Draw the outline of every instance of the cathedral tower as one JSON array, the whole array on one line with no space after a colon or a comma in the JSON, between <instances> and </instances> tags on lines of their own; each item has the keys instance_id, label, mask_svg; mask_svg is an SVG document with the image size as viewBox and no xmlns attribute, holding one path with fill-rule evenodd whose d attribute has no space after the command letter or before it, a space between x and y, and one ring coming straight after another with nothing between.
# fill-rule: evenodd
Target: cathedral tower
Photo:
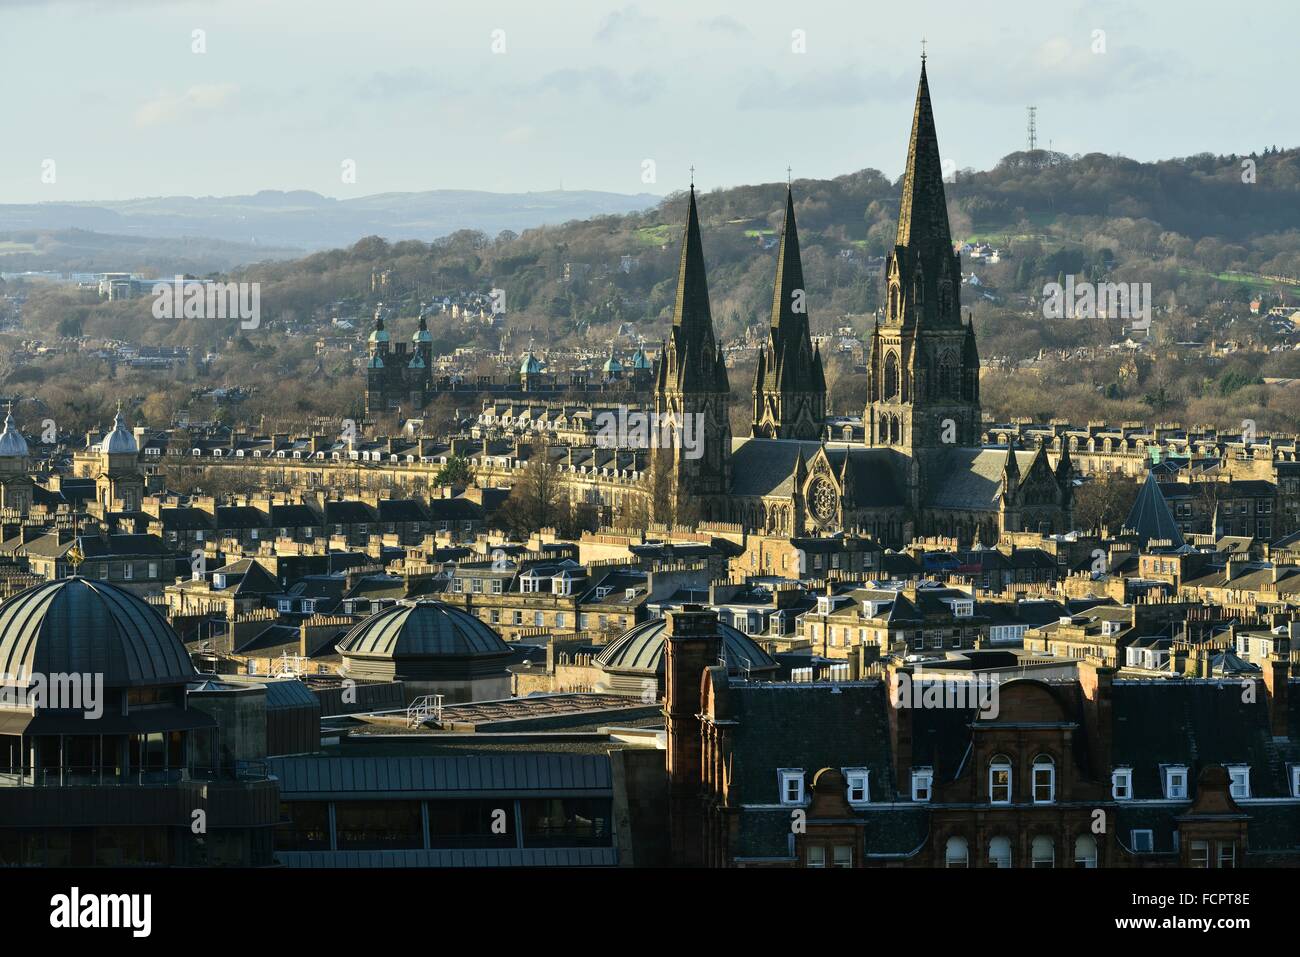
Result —
<instances>
[{"instance_id":1,"label":"cathedral tower","mask_svg":"<svg viewBox=\"0 0 1300 957\"><path fill-rule=\"evenodd\" d=\"M826 387L820 353L812 347L792 193L788 188L784 222L778 253L769 333L766 345L760 349L753 391L753 436L765 438L787 438L815 440L820 437L825 416Z\"/></svg>"},{"instance_id":2,"label":"cathedral tower","mask_svg":"<svg viewBox=\"0 0 1300 957\"><path fill-rule=\"evenodd\" d=\"M923 60L912 125L895 246L886 261L886 309L871 338L868 365L868 393L863 425L868 446L892 447L909 454L948 447L975 447L980 443L979 368L973 326L961 320L959 298L961 279L959 255L953 251L939 153L925 67Z\"/></svg>"},{"instance_id":3,"label":"cathedral tower","mask_svg":"<svg viewBox=\"0 0 1300 957\"><path fill-rule=\"evenodd\" d=\"M692 184L683 236L672 328L656 365L653 407L661 422L669 418L684 440L653 451L652 480L654 484L653 508L655 521L680 520L686 517L721 518L725 513L725 498L731 490L730 388L724 358L714 335L695 195Z\"/></svg>"}]
</instances>

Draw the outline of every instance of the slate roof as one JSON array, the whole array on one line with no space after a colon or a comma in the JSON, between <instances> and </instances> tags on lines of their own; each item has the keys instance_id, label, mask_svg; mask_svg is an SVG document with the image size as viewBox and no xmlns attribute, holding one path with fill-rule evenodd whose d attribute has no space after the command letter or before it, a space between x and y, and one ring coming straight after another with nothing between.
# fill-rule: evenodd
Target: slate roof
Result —
<instances>
[{"instance_id":1,"label":"slate roof","mask_svg":"<svg viewBox=\"0 0 1300 957\"><path fill-rule=\"evenodd\" d=\"M1150 471L1125 522L1125 527L1133 530L1138 536L1141 545L1145 547L1150 539L1171 539L1174 548L1182 546L1184 542L1181 531L1174 518L1155 474Z\"/></svg>"},{"instance_id":2,"label":"slate roof","mask_svg":"<svg viewBox=\"0 0 1300 957\"><path fill-rule=\"evenodd\" d=\"M733 439L733 494L746 496L793 495L795 464L800 451L809 462L822 446L817 442L747 438ZM905 501L895 482L893 464L896 453L891 450L831 445L826 445L827 458L835 474L839 475L846 455L852 455L851 471L855 487L849 492L856 506L864 507L904 506Z\"/></svg>"},{"instance_id":3,"label":"slate roof","mask_svg":"<svg viewBox=\"0 0 1300 957\"><path fill-rule=\"evenodd\" d=\"M1160 799L1164 797L1160 765L1187 765L1190 797L1195 797L1196 782L1203 767L1213 764L1249 764L1251 769L1251 794L1256 797L1282 797L1290 793L1285 763L1271 736L1265 693L1261 684L1257 684L1254 702L1245 702L1241 680L1115 681L1112 694L1113 764L1132 767L1134 799Z\"/></svg>"},{"instance_id":4,"label":"slate roof","mask_svg":"<svg viewBox=\"0 0 1300 957\"><path fill-rule=\"evenodd\" d=\"M996 511L1002 488L1002 481L1007 455L1005 448L972 449L968 448L956 448L948 450L935 474L939 476L926 501L930 507L959 509L977 511ZM1016 463L1022 475L1026 475L1037 453L1032 450L1016 450Z\"/></svg>"},{"instance_id":5,"label":"slate roof","mask_svg":"<svg viewBox=\"0 0 1300 957\"><path fill-rule=\"evenodd\" d=\"M732 717L738 722L733 731L734 758L732 783L737 801L743 804L777 804L780 799L778 768L803 768L809 788L814 774L823 767L866 767L870 772L872 797L893 795L894 787L890 756L886 694L883 682L877 681L825 684L763 684L732 680L728 693ZM815 714L818 720L792 720L792 716Z\"/></svg>"}]
</instances>

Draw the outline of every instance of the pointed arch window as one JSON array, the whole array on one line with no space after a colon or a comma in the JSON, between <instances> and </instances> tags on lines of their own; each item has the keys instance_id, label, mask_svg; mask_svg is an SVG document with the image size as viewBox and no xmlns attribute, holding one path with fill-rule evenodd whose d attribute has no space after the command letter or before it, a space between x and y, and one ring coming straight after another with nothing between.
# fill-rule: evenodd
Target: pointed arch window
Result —
<instances>
[{"instance_id":1,"label":"pointed arch window","mask_svg":"<svg viewBox=\"0 0 1300 957\"><path fill-rule=\"evenodd\" d=\"M886 355L884 367L883 384L883 399L890 400L897 398L899 391L899 366L896 353L891 352Z\"/></svg>"},{"instance_id":2,"label":"pointed arch window","mask_svg":"<svg viewBox=\"0 0 1300 957\"><path fill-rule=\"evenodd\" d=\"M900 306L900 290L899 286L896 282L890 284L889 291L888 316L891 320L899 318Z\"/></svg>"},{"instance_id":3,"label":"pointed arch window","mask_svg":"<svg viewBox=\"0 0 1300 957\"><path fill-rule=\"evenodd\" d=\"M957 361L951 352L945 352L939 362L937 379L938 383L938 392L941 398L958 398L960 394L960 372Z\"/></svg>"}]
</instances>

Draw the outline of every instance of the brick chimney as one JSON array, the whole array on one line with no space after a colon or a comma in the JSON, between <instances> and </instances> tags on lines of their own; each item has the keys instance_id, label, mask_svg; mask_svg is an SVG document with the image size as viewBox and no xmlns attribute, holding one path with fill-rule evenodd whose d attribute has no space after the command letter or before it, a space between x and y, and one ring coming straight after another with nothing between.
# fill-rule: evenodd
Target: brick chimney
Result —
<instances>
[{"instance_id":1,"label":"brick chimney","mask_svg":"<svg viewBox=\"0 0 1300 957\"><path fill-rule=\"evenodd\" d=\"M1266 694L1272 737L1286 737L1288 733L1288 692L1289 662L1287 658L1273 653L1266 661L1262 662L1263 682Z\"/></svg>"},{"instance_id":2,"label":"brick chimney","mask_svg":"<svg viewBox=\"0 0 1300 957\"><path fill-rule=\"evenodd\" d=\"M667 611L665 654L665 717L667 742L666 769L668 780L672 864L679 866L698 866L702 864L703 817L702 812L702 735L700 722L702 677L707 668L717 664L722 652L723 638L719 629L717 613L688 603L679 611Z\"/></svg>"},{"instance_id":3,"label":"brick chimney","mask_svg":"<svg viewBox=\"0 0 1300 957\"><path fill-rule=\"evenodd\" d=\"M1111 751L1112 713L1112 689L1116 669L1104 665L1101 659L1089 655L1077 664L1078 679L1083 697L1084 729L1093 776L1104 779L1108 777L1112 766Z\"/></svg>"}]
</instances>

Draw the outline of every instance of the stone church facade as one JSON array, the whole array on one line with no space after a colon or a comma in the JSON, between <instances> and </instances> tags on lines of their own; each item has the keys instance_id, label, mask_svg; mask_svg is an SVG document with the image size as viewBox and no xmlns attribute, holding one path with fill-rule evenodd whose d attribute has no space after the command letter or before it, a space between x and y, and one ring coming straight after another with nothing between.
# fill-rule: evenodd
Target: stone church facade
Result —
<instances>
[{"instance_id":1,"label":"stone church facade","mask_svg":"<svg viewBox=\"0 0 1300 957\"><path fill-rule=\"evenodd\" d=\"M992 544L1005 531L1065 532L1072 527L1072 468L1067 449L1053 466L1045 449L982 447L978 349L972 322L960 315L960 258L953 248L928 83L923 63L916 101L895 246L886 261L886 308L870 339L863 442L823 442L826 389L821 357L811 344L792 194L788 194L774 286L771 329L760 355L753 390L754 418L751 437L731 437L727 373L712 328L695 196L692 188L683 240L672 330L656 370L654 408L662 413L703 415L703 457L693 460L682 447L657 452L649 481L661 518L730 522L764 533L798 535L860 531L887 545L900 545L919 535L946 535L963 542Z\"/></svg>"}]
</instances>

